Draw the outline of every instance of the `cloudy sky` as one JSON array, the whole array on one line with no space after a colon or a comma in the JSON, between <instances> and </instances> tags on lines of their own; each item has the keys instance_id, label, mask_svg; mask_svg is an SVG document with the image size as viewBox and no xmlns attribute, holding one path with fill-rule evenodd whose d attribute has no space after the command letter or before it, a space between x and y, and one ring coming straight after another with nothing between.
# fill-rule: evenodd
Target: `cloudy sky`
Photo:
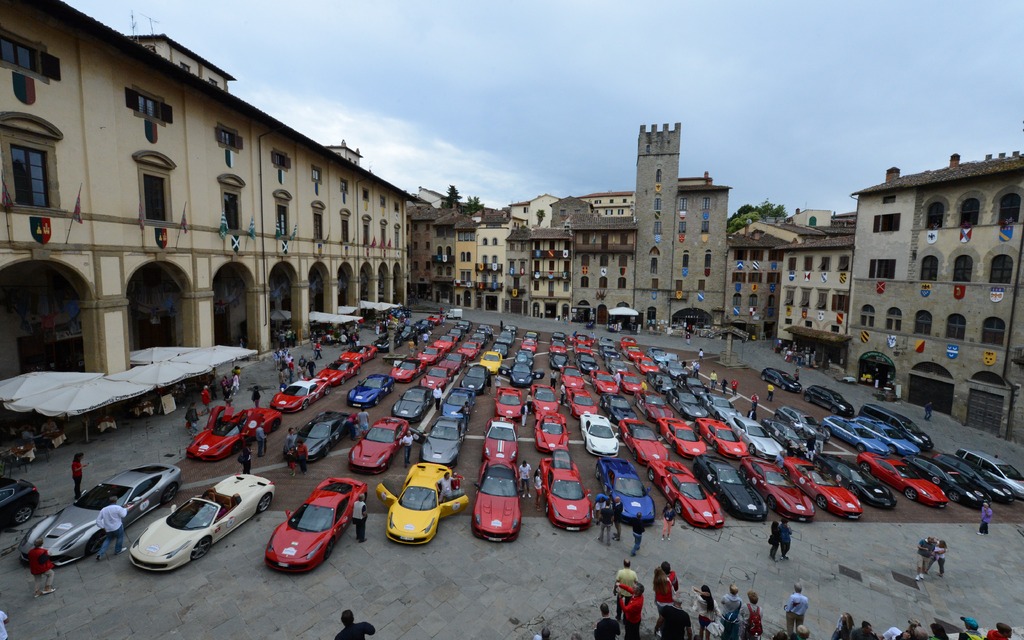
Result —
<instances>
[{"instance_id":1,"label":"cloudy sky","mask_svg":"<svg viewBox=\"0 0 1024 640\"><path fill-rule=\"evenodd\" d=\"M898 165L904 174L943 167L955 151L968 161L1023 148L1024 95L1020 27L1024 22L1024 3L752 1L723 2L564 0L497 2L474 0L316 0L268 1L70 0L72 5L123 33L143 33L165 33L237 77L231 91L325 145L345 141L362 151L366 168L413 193L420 186L442 191L454 183L463 196L479 196L486 205L498 207L544 193L563 196L634 188L637 136L641 124L683 123L681 176L711 174L717 183L732 186L730 210L767 199L788 207L854 211L851 192L883 181L886 168Z\"/></svg>"}]
</instances>

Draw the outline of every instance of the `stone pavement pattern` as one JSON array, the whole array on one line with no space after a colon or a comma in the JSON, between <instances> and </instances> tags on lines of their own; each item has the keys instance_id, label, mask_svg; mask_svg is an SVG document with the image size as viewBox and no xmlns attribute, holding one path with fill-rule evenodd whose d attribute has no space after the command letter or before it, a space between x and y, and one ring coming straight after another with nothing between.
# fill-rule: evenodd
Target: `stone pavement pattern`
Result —
<instances>
[{"instance_id":1,"label":"stone pavement pattern","mask_svg":"<svg viewBox=\"0 0 1024 640\"><path fill-rule=\"evenodd\" d=\"M519 541L504 546L473 539L465 517L446 520L436 540L423 547L401 547L383 539L383 515L371 514L367 544L355 545L350 531L328 563L308 575L283 575L262 566L263 547L288 506L280 501L217 545L208 556L171 574L152 574L133 569L125 555L101 563L89 559L57 569L57 594L33 600L30 575L17 559L15 549L25 529L0 532L1 608L12 618L11 637L331 638L340 629L339 612L348 607L377 626L380 638L529 638L545 624L561 639L578 630L588 638L602 601L610 602L611 581L632 543L628 533L610 548L597 544L594 532L567 533L528 513ZM815 638L828 638L840 611L874 622L876 629L903 625L909 617L957 623L961 615L974 615L986 628L1001 620L1015 625L1024 600L1024 548L1017 527L996 521L989 537L976 536L974 525L834 523L797 524L789 562L772 563L766 554L767 525L739 523L731 518L723 531L679 531L670 543L660 541L655 529L648 532L634 565L645 585L650 585L654 565L668 559L679 574L682 588L707 583L717 595L725 593L730 582L761 593L766 633L785 625L781 607L798 579L812 603L807 619ZM54 512L70 499L69 464L74 450L86 451L86 486L134 462L179 460L187 444L179 413L135 421L84 443L67 445L31 466L23 476L41 487L41 515ZM939 414L928 427L940 449L968 444L997 452L1019 465L1021 448L959 426ZM948 540L947 576L914 584L914 546L924 534ZM782 362L764 343L749 343L737 350L754 369ZM266 389L277 387L271 360L245 364L244 387L256 380ZM570 332L579 326L526 318L516 320L522 327ZM682 338L642 335L640 343L685 349ZM128 530L133 540L149 522L167 514L161 508ZM495 324L505 316L467 311L467 319ZM654 607L645 606L644 637L653 637ZM692 348L715 354L721 342L694 340ZM802 382L829 382L820 372L803 370ZM868 390L850 386L842 389L857 405L868 400L855 393ZM340 350L324 349L327 363Z\"/></svg>"}]
</instances>

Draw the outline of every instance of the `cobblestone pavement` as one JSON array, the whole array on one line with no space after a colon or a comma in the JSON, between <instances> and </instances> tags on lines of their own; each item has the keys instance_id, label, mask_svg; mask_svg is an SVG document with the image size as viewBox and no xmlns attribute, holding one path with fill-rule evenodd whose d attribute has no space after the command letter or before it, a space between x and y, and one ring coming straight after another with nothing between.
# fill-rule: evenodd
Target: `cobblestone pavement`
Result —
<instances>
[{"instance_id":1,"label":"cobblestone pavement","mask_svg":"<svg viewBox=\"0 0 1024 640\"><path fill-rule=\"evenodd\" d=\"M271 436L267 458L255 460L254 472L272 478L279 486L272 508L220 542L206 557L171 574L149 574L131 567L126 555L99 562L89 559L57 569L55 595L33 600L31 578L14 551L27 527L0 532L0 608L9 614L11 638L103 637L266 638L331 638L340 629L339 612L348 607L377 626L379 638L529 638L546 624L558 639L578 630L587 638L598 617L597 604L609 600L612 578L632 544L625 539L609 548L596 542L594 532L572 533L556 530L524 503L524 526L519 541L501 545L474 539L465 515L445 520L436 539L426 546L409 548L387 542L383 535L383 508L371 497L367 544L355 545L350 531L327 564L306 575L282 575L263 566L263 549L273 528L300 502L318 477L349 474L343 462L350 442L344 440L328 459L312 464L309 479L290 479L280 460L281 431ZM943 514L948 521L925 523L901 503L903 522L846 522L822 518L812 524L796 525L791 561L774 563L767 557L767 526L728 519L726 528L708 533L680 527L670 541L660 541L655 529L649 531L633 565L648 586L655 565L668 559L685 587L708 583L716 594L726 593L729 583L761 593L766 634L784 625L782 605L798 580L812 602L807 621L815 638L828 637L839 613L846 611L883 629L916 617L926 624L937 619L954 627L962 614L977 617L985 628L1000 620L1016 625L1024 596L1022 529L1008 521L1020 519L1020 505L997 511L991 536L977 536L973 514L953 504ZM71 499L70 460L74 451L86 452L86 487L131 464L159 461L181 464L186 476L182 500L238 468L233 459L216 463L181 462L187 442L180 410L174 414L120 423L118 430L71 442L29 466L21 476L39 486L42 498L37 518L56 511ZM943 451L967 444L994 452L1021 467L1021 448L966 428L937 413L927 428ZM949 542L946 577L913 581L916 540L932 534ZM765 343L746 343L735 350L753 371L744 374L742 392L755 389L757 370L782 361ZM270 360L243 363L243 386L277 387ZM516 318L521 328L572 331L581 327L537 319ZM686 350L685 340L675 337L640 335L640 343ZM871 400L869 389L843 385L842 392L857 405ZM723 342L695 339L690 349L704 348L708 367ZM508 316L467 310L466 319L495 324ZM167 511L161 508L127 531L131 539ZM654 607L646 605L642 637L653 638ZM802 370L803 383L836 383L818 371ZM400 464L383 478L390 485L404 475ZM310 416L289 416L285 425L300 424ZM327 347L323 358L330 363L340 350ZM904 412L917 417L920 408L904 406ZM364 478L372 488L378 479Z\"/></svg>"}]
</instances>

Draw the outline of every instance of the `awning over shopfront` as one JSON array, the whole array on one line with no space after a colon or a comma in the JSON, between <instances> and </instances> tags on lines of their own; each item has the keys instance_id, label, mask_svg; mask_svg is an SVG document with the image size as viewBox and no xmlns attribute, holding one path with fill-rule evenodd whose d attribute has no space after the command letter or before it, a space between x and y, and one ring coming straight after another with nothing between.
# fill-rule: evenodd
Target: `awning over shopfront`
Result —
<instances>
[{"instance_id":1,"label":"awning over shopfront","mask_svg":"<svg viewBox=\"0 0 1024 640\"><path fill-rule=\"evenodd\" d=\"M626 307L618 307L609 310L608 315L613 317L626 316L632 317L639 316L639 312L633 309Z\"/></svg>"},{"instance_id":2,"label":"awning over shopfront","mask_svg":"<svg viewBox=\"0 0 1024 640\"><path fill-rule=\"evenodd\" d=\"M359 311L359 307L351 306L347 306L345 307L339 307L336 313L343 315L351 315L356 313Z\"/></svg>"},{"instance_id":3,"label":"awning over shopfront","mask_svg":"<svg viewBox=\"0 0 1024 640\"><path fill-rule=\"evenodd\" d=\"M286 310L280 310L276 309L270 312L270 320L280 322L292 320L291 319L292 316L290 311Z\"/></svg>"},{"instance_id":4,"label":"awning over shopfront","mask_svg":"<svg viewBox=\"0 0 1024 640\"><path fill-rule=\"evenodd\" d=\"M43 393L66 386L100 378L103 374L99 373L63 372L30 372L0 382L0 401L5 402L14 401L38 394Z\"/></svg>"},{"instance_id":5,"label":"awning over shopfront","mask_svg":"<svg viewBox=\"0 0 1024 640\"><path fill-rule=\"evenodd\" d=\"M201 375L210 371L212 367L202 364L196 364L185 362L164 361L146 365L135 367L126 371L106 376L108 380L123 381L154 386L165 387L185 379Z\"/></svg>"},{"instance_id":6,"label":"awning over shopfront","mask_svg":"<svg viewBox=\"0 0 1024 640\"><path fill-rule=\"evenodd\" d=\"M35 411L46 416L74 416L83 414L110 404L142 395L153 389L153 385L142 385L124 381L117 381L104 378L97 378L5 403L5 408L19 412Z\"/></svg>"},{"instance_id":7,"label":"awning over shopfront","mask_svg":"<svg viewBox=\"0 0 1024 640\"><path fill-rule=\"evenodd\" d=\"M133 366L150 364L165 361L180 355L196 350L198 348L192 347L153 347L145 349L134 351L130 353L130 364Z\"/></svg>"},{"instance_id":8,"label":"awning over shopfront","mask_svg":"<svg viewBox=\"0 0 1024 640\"><path fill-rule=\"evenodd\" d=\"M235 360L253 356L257 354L255 350L238 347L224 346L219 345L211 347L203 348L172 358L172 362L181 362L216 367Z\"/></svg>"},{"instance_id":9,"label":"awning over shopfront","mask_svg":"<svg viewBox=\"0 0 1024 640\"><path fill-rule=\"evenodd\" d=\"M371 309L379 311L385 311L399 307L399 305L395 304L380 302L373 302L362 300L360 302L360 309Z\"/></svg>"},{"instance_id":10,"label":"awning over shopfront","mask_svg":"<svg viewBox=\"0 0 1024 640\"><path fill-rule=\"evenodd\" d=\"M850 336L805 327L793 326L788 326L785 330L796 336L828 344L841 345L851 340Z\"/></svg>"},{"instance_id":11,"label":"awning over shopfront","mask_svg":"<svg viewBox=\"0 0 1024 640\"><path fill-rule=\"evenodd\" d=\"M315 312L310 312L309 317L310 322L315 322L331 324L345 324L351 322L362 322L362 318L358 316L341 314L333 314L313 311Z\"/></svg>"}]
</instances>

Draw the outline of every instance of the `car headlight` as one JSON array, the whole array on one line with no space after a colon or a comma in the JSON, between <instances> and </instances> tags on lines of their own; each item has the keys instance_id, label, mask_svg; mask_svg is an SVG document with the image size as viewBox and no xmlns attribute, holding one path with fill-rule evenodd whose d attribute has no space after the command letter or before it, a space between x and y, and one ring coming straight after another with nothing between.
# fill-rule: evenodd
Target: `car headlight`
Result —
<instances>
[{"instance_id":1,"label":"car headlight","mask_svg":"<svg viewBox=\"0 0 1024 640\"><path fill-rule=\"evenodd\" d=\"M479 525L481 524L481 519L479 514L474 514L474 519L476 524Z\"/></svg>"},{"instance_id":2,"label":"car headlight","mask_svg":"<svg viewBox=\"0 0 1024 640\"><path fill-rule=\"evenodd\" d=\"M836 506L840 506L840 504L838 500L834 497L830 496L830 501Z\"/></svg>"},{"instance_id":3,"label":"car headlight","mask_svg":"<svg viewBox=\"0 0 1024 640\"><path fill-rule=\"evenodd\" d=\"M926 490L922 489L919 491L922 496L931 498L931 494Z\"/></svg>"},{"instance_id":4,"label":"car headlight","mask_svg":"<svg viewBox=\"0 0 1024 640\"><path fill-rule=\"evenodd\" d=\"M308 553L306 555L304 559L309 560L313 558L322 546L324 543L320 542Z\"/></svg>"},{"instance_id":5,"label":"car headlight","mask_svg":"<svg viewBox=\"0 0 1024 640\"><path fill-rule=\"evenodd\" d=\"M436 518L433 518L428 524L422 531L424 533L429 533L433 527L436 521Z\"/></svg>"},{"instance_id":6,"label":"car headlight","mask_svg":"<svg viewBox=\"0 0 1024 640\"><path fill-rule=\"evenodd\" d=\"M165 559L169 560L173 558L177 554L190 545L191 540L187 540L177 548L164 555Z\"/></svg>"},{"instance_id":7,"label":"car headlight","mask_svg":"<svg viewBox=\"0 0 1024 640\"><path fill-rule=\"evenodd\" d=\"M378 458L378 459L376 463L378 465L382 465L386 459L388 455L384 454Z\"/></svg>"}]
</instances>

